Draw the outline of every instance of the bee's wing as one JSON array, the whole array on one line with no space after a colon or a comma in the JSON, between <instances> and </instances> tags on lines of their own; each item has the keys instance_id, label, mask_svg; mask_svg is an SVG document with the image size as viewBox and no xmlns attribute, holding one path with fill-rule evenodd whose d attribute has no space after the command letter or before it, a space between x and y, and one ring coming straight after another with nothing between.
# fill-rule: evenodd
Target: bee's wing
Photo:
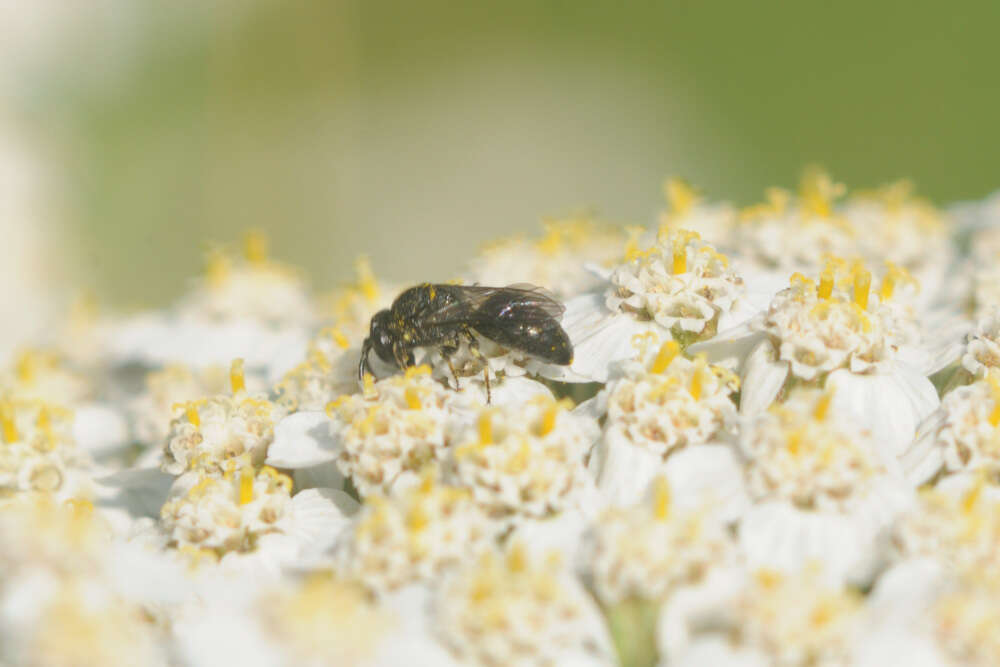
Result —
<instances>
[{"instance_id":1,"label":"bee's wing","mask_svg":"<svg viewBox=\"0 0 1000 667\"><path fill-rule=\"evenodd\" d=\"M450 286L460 295L459 299L427 314L425 321L436 324L447 324L468 323L476 317L497 317L503 315L517 314L519 318L526 320L550 317L559 320L566 308L548 292L540 287L525 283L501 287L492 287L475 285L465 286ZM489 312L481 312L480 308L485 305Z\"/></svg>"}]
</instances>

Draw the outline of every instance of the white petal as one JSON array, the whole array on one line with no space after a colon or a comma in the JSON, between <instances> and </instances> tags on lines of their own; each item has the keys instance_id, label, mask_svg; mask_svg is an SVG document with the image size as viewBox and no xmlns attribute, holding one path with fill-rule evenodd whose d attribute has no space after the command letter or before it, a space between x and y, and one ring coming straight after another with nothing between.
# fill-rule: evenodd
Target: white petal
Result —
<instances>
[{"instance_id":1,"label":"white petal","mask_svg":"<svg viewBox=\"0 0 1000 667\"><path fill-rule=\"evenodd\" d=\"M649 484L658 473L663 463L660 455L635 445L615 426L606 431L604 436L595 447L591 455L590 468L594 472L598 491L607 503L621 506L632 505L642 500Z\"/></svg>"},{"instance_id":2,"label":"white petal","mask_svg":"<svg viewBox=\"0 0 1000 667\"><path fill-rule=\"evenodd\" d=\"M335 460L339 448L330 431L330 418L322 411L305 411L295 413L283 418L275 425L274 438L268 449L267 465L284 468L300 468L313 466Z\"/></svg>"},{"instance_id":3,"label":"white petal","mask_svg":"<svg viewBox=\"0 0 1000 667\"><path fill-rule=\"evenodd\" d=\"M939 400L932 383L923 375L905 364L895 363L890 366L890 372L861 375L842 369L832 372L827 378L827 386L833 390L830 412L832 417L852 420L871 431L876 442L884 446L889 454L897 457L909 446L915 436L918 425L939 406Z\"/></svg>"},{"instance_id":4,"label":"white petal","mask_svg":"<svg viewBox=\"0 0 1000 667\"><path fill-rule=\"evenodd\" d=\"M98 457L112 453L128 444L129 440L127 423L120 413L109 406L96 403L91 403L75 407L72 430L74 438L78 447Z\"/></svg>"},{"instance_id":5,"label":"white petal","mask_svg":"<svg viewBox=\"0 0 1000 667\"><path fill-rule=\"evenodd\" d=\"M330 489L309 489L292 496L289 521L285 529L286 534L296 539L304 551L309 552L323 551L332 546L342 531L350 522L350 515L356 511L358 504L346 492Z\"/></svg>"},{"instance_id":6,"label":"white petal","mask_svg":"<svg viewBox=\"0 0 1000 667\"><path fill-rule=\"evenodd\" d=\"M908 481L915 487L925 483L936 475L944 463L944 456L942 448L937 444L937 435L946 418L945 414L942 410L938 409L922 421L912 442L904 449L899 458L902 469Z\"/></svg>"},{"instance_id":7,"label":"white petal","mask_svg":"<svg viewBox=\"0 0 1000 667\"><path fill-rule=\"evenodd\" d=\"M345 478L334 460L328 462L303 468L297 468L292 471L295 490L302 490L314 488L324 488L339 489L343 488Z\"/></svg>"},{"instance_id":8,"label":"white petal","mask_svg":"<svg viewBox=\"0 0 1000 667\"><path fill-rule=\"evenodd\" d=\"M688 507L695 509L712 508L720 520L731 521L742 515L750 507L744 484L743 471L731 447L724 445L705 444L688 447L670 456L661 469L670 486L672 501L679 507Z\"/></svg>"},{"instance_id":9,"label":"white petal","mask_svg":"<svg viewBox=\"0 0 1000 667\"><path fill-rule=\"evenodd\" d=\"M98 480L98 506L102 508L123 510L132 518L149 517L157 518L174 482L174 477L155 468L131 469L118 472Z\"/></svg>"},{"instance_id":10,"label":"white petal","mask_svg":"<svg viewBox=\"0 0 1000 667\"><path fill-rule=\"evenodd\" d=\"M740 405L740 413L747 415L755 415L767 409L777 398L789 374L789 366L787 362L775 361L773 344L765 338L759 342L747 359L741 384Z\"/></svg>"}]
</instances>

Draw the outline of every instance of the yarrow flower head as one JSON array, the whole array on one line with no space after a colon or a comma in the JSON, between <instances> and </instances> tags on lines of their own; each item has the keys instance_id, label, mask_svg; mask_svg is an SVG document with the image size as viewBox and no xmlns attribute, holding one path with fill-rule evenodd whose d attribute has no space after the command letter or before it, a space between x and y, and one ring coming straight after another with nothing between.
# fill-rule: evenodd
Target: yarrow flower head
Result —
<instances>
[{"instance_id":1,"label":"yarrow flower head","mask_svg":"<svg viewBox=\"0 0 1000 667\"><path fill-rule=\"evenodd\" d=\"M172 497L161 507L160 528L167 537L169 545L183 551L212 554L220 557L229 552L253 552L262 536L283 532L282 520L289 512L292 487L291 479L268 466L256 469L246 457L228 459L223 466L223 471L201 470L183 477L171 492Z\"/></svg>"},{"instance_id":2,"label":"yarrow flower head","mask_svg":"<svg viewBox=\"0 0 1000 667\"><path fill-rule=\"evenodd\" d=\"M938 410L926 419L914 442L902 457L903 464L913 476L913 482L924 482L943 470L947 474L962 472L1000 472L1000 370L990 369L985 378L955 389L944 396Z\"/></svg>"},{"instance_id":3,"label":"yarrow flower head","mask_svg":"<svg viewBox=\"0 0 1000 667\"><path fill-rule=\"evenodd\" d=\"M1000 580L994 570L985 575L970 570L946 588L932 606L931 621L935 636L944 653L958 664L985 667L1000 663L1000 640L993 630L1000 622Z\"/></svg>"},{"instance_id":4,"label":"yarrow flower head","mask_svg":"<svg viewBox=\"0 0 1000 667\"><path fill-rule=\"evenodd\" d=\"M329 404L327 411L332 420L331 430L342 446L336 460L339 469L350 478L363 498L376 493L388 493L397 485L404 486L419 482L419 472L428 464L442 461L445 457L445 431L453 410L461 410L466 399L463 395L445 388L433 379L428 366L409 368L404 374L392 376L376 382L367 374L364 393L343 396Z\"/></svg>"},{"instance_id":5,"label":"yarrow flower head","mask_svg":"<svg viewBox=\"0 0 1000 667\"><path fill-rule=\"evenodd\" d=\"M735 221L735 211L730 205L723 203L708 203L687 183L679 179L673 178L665 181L664 190L668 206L659 216L661 236L677 230L690 230L696 232L706 241L717 247L723 247L730 241Z\"/></svg>"},{"instance_id":6,"label":"yarrow flower head","mask_svg":"<svg viewBox=\"0 0 1000 667\"><path fill-rule=\"evenodd\" d=\"M608 386L606 430L616 430L633 445L645 448L665 459L673 452L690 445L706 443L731 429L736 415L736 407L731 397L739 388L739 379L729 370L706 363L703 357L688 359L680 354L680 346L670 339L658 347L648 339L658 339L651 331L640 343L652 351L642 353L640 361L624 364L624 376Z\"/></svg>"},{"instance_id":7,"label":"yarrow flower head","mask_svg":"<svg viewBox=\"0 0 1000 667\"><path fill-rule=\"evenodd\" d=\"M447 576L436 591L432 607L432 624L437 637L460 659L474 665L538 665L569 664L571 656L583 654L591 657L597 665L612 664L609 657L601 658L600 646L594 646L601 633L599 615L583 589L558 558L546 559L532 557L522 544L516 542L503 554L488 552L472 564Z\"/></svg>"},{"instance_id":8,"label":"yarrow flower head","mask_svg":"<svg viewBox=\"0 0 1000 667\"><path fill-rule=\"evenodd\" d=\"M892 550L896 560L930 558L957 572L992 572L1000 576L1000 563L997 559L997 551L1000 547L1000 493L982 476L965 476L958 483L945 489L930 489L921 493L919 503L896 523L891 538Z\"/></svg>"},{"instance_id":9,"label":"yarrow flower head","mask_svg":"<svg viewBox=\"0 0 1000 667\"><path fill-rule=\"evenodd\" d=\"M210 252L205 278L180 304L181 312L189 317L214 322L250 319L265 325L277 327L309 324L314 317L313 307L303 281L294 270L268 259L268 239L260 232L249 232L245 238L243 254L241 258L219 249Z\"/></svg>"},{"instance_id":10,"label":"yarrow flower head","mask_svg":"<svg viewBox=\"0 0 1000 667\"><path fill-rule=\"evenodd\" d=\"M306 410L321 410L335 398L356 388L356 357L347 353L351 343L338 328L331 327L324 330L310 342L306 359L286 373L274 388L278 395L277 402L289 411Z\"/></svg>"},{"instance_id":11,"label":"yarrow flower head","mask_svg":"<svg viewBox=\"0 0 1000 667\"><path fill-rule=\"evenodd\" d=\"M871 274L860 265L830 259L817 282L798 274L792 275L791 286L777 295L764 315L752 324L754 328L767 334L774 344L779 360L789 362L792 375L808 381L839 368L847 368L853 372L860 373L876 369L880 363L891 360L908 333L900 329L897 313L888 310L883 304L891 297L898 278L889 273L875 295L871 288Z\"/></svg>"},{"instance_id":12,"label":"yarrow flower head","mask_svg":"<svg viewBox=\"0 0 1000 667\"><path fill-rule=\"evenodd\" d=\"M850 665L851 635L860 619L861 601L857 594L830 585L808 570L798 575L788 576L773 571L761 570L753 576L743 595L739 596L734 612L740 623L736 629L739 645L760 652L776 665Z\"/></svg>"},{"instance_id":13,"label":"yarrow flower head","mask_svg":"<svg viewBox=\"0 0 1000 667\"><path fill-rule=\"evenodd\" d=\"M93 396L94 392L93 388L84 375L75 370L59 355L54 351L38 348L30 348L22 350L17 354L11 367L0 375L0 392L17 399L43 401L71 407Z\"/></svg>"},{"instance_id":14,"label":"yarrow flower head","mask_svg":"<svg viewBox=\"0 0 1000 667\"><path fill-rule=\"evenodd\" d=\"M854 229L848 220L836 212L835 202L845 191L844 186L831 180L827 173L813 169L804 174L797 198L782 189L774 188L767 190L767 201L744 210L735 229L734 243L737 255L751 268L764 271L815 271L820 269L826 257L847 255L852 252Z\"/></svg>"},{"instance_id":15,"label":"yarrow flower head","mask_svg":"<svg viewBox=\"0 0 1000 667\"><path fill-rule=\"evenodd\" d=\"M224 367L212 366L199 370L180 364L170 364L161 369L150 371L145 377L145 391L130 402L129 409L134 425L135 437L142 443L159 445L168 438L176 407L195 397L210 396L222 393L228 386L228 373Z\"/></svg>"},{"instance_id":16,"label":"yarrow flower head","mask_svg":"<svg viewBox=\"0 0 1000 667\"><path fill-rule=\"evenodd\" d=\"M746 476L749 494L757 500L780 499L802 508L831 509L846 509L865 495L873 479L886 473L885 467L877 457L874 443L869 442L866 434L827 417L832 395L816 390L798 390L784 403L772 407L746 424L741 433L739 450L746 461Z\"/></svg>"},{"instance_id":17,"label":"yarrow flower head","mask_svg":"<svg viewBox=\"0 0 1000 667\"><path fill-rule=\"evenodd\" d=\"M588 262L603 265L615 261L626 238L622 229L583 217L561 220L550 220L543 223L545 234L541 239L527 239L517 237L488 244L471 263L464 276L470 284L505 285L515 276L519 280L543 287L564 298L581 293L598 285L599 280L584 268Z\"/></svg>"},{"instance_id":18,"label":"yarrow flower head","mask_svg":"<svg viewBox=\"0 0 1000 667\"><path fill-rule=\"evenodd\" d=\"M964 351L961 358L961 363L964 369L975 378L982 378L992 369L1000 370L1000 306L993 308L985 315L979 319L972 331L968 334Z\"/></svg>"},{"instance_id":19,"label":"yarrow flower head","mask_svg":"<svg viewBox=\"0 0 1000 667\"><path fill-rule=\"evenodd\" d=\"M274 422L284 414L280 407L265 398L250 396L246 392L241 360L235 360L230 373L232 394L190 401L176 406L177 415L171 423L163 454L162 470L171 474L178 475L189 469L206 468L221 468L228 460L246 455L256 464L263 462L268 446L273 439Z\"/></svg>"},{"instance_id":20,"label":"yarrow flower head","mask_svg":"<svg viewBox=\"0 0 1000 667\"><path fill-rule=\"evenodd\" d=\"M59 498L90 497L93 492L90 471L92 463L86 453L78 449L72 435L72 413L60 407L37 401L2 399L0 403L0 488L8 493L21 492L38 492L54 494Z\"/></svg>"},{"instance_id":21,"label":"yarrow flower head","mask_svg":"<svg viewBox=\"0 0 1000 667\"><path fill-rule=\"evenodd\" d=\"M724 523L713 519L705 510L678 509L672 505L671 488L666 480L661 477L654 481L651 501L626 508L609 508L597 519L586 542L583 558L583 570L590 585L603 605L611 605L631 598L664 599L675 587L700 583L709 571L732 563L736 553L735 544Z\"/></svg>"},{"instance_id":22,"label":"yarrow flower head","mask_svg":"<svg viewBox=\"0 0 1000 667\"><path fill-rule=\"evenodd\" d=\"M258 605L268 639L281 648L291 662L302 664L353 665L363 664L378 652L379 644L388 639L387 634L393 628L392 618L371 600L367 592L360 586L323 573L309 575L302 583L276 589L265 594Z\"/></svg>"},{"instance_id":23,"label":"yarrow flower head","mask_svg":"<svg viewBox=\"0 0 1000 667\"><path fill-rule=\"evenodd\" d=\"M626 250L626 262L615 268L611 275L611 285L606 296L606 306L614 312L625 312L640 320L653 320L683 345L715 335L719 327L720 316L731 310L743 291L743 280L730 269L728 259L702 240L695 231L677 230L661 235L656 244L642 251L634 245Z\"/></svg>"},{"instance_id":24,"label":"yarrow flower head","mask_svg":"<svg viewBox=\"0 0 1000 667\"><path fill-rule=\"evenodd\" d=\"M337 547L337 572L346 579L357 580L376 593L386 593L410 583L431 581L449 568L467 561L492 547L496 527L474 502L468 490L439 484L433 469L429 467L418 486L401 490L388 497L377 494L370 495Z\"/></svg>"},{"instance_id":25,"label":"yarrow flower head","mask_svg":"<svg viewBox=\"0 0 1000 667\"><path fill-rule=\"evenodd\" d=\"M448 463L449 477L457 484L471 490L474 498L492 517L524 516L541 518L575 506L590 481L583 462L597 434L597 427L590 419L570 412L565 404L546 396L540 396L522 405L499 406L483 408L474 422L456 421L449 432L452 455Z\"/></svg>"}]
</instances>

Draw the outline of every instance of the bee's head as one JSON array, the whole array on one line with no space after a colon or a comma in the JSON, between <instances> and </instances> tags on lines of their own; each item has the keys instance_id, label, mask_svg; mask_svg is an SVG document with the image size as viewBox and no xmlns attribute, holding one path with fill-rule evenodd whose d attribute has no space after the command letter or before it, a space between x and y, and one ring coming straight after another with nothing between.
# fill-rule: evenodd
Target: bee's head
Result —
<instances>
[{"instance_id":1,"label":"bee's head","mask_svg":"<svg viewBox=\"0 0 1000 667\"><path fill-rule=\"evenodd\" d=\"M372 317L370 325L369 339L374 350L380 359L391 364L394 360L394 356L392 346L393 342L390 330L390 314L389 310L381 310Z\"/></svg>"}]
</instances>

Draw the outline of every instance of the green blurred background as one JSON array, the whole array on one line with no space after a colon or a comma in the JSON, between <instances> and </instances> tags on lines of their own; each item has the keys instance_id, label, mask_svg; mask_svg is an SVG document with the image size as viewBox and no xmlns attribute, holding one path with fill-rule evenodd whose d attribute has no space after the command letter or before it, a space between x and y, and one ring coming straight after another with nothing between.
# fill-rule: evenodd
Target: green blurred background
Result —
<instances>
[{"instance_id":1,"label":"green blurred background","mask_svg":"<svg viewBox=\"0 0 1000 667\"><path fill-rule=\"evenodd\" d=\"M682 175L711 196L749 203L769 185L793 185L804 163L820 162L853 188L907 176L937 202L981 197L1000 185L1000 89L998 85L1000 2L694 2L372 2L331 0L160 2L100 0L101 9L64 23L56 56L43 58L11 90L11 117L40 146L57 173L59 214L76 259L77 280L122 305L157 304L177 295L201 266L205 240L231 240L249 226L269 231L275 255L305 267L318 286L350 278L355 255L368 252L378 274L400 281L450 278L484 240L536 228L540 218L587 209L620 222L651 223L662 204L661 184L666 175Z\"/></svg>"}]
</instances>

